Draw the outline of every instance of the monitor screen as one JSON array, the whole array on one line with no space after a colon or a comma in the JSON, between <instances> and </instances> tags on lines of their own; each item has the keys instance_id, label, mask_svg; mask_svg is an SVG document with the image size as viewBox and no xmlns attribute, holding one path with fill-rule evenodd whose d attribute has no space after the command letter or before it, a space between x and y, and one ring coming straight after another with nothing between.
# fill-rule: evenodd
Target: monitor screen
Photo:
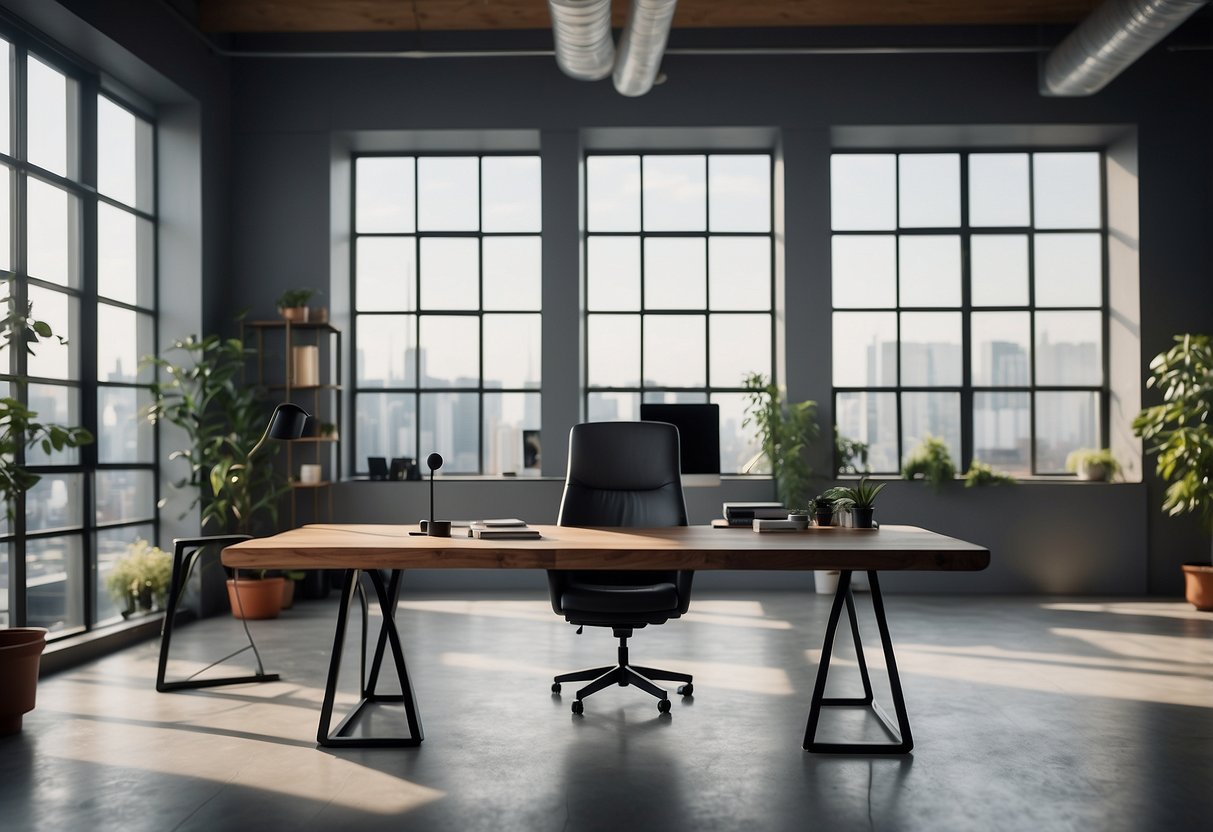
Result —
<instances>
[{"instance_id":1,"label":"monitor screen","mask_svg":"<svg viewBox=\"0 0 1213 832\"><path fill-rule=\"evenodd\" d=\"M715 404L653 404L641 403L640 416L642 420L672 423L679 429L681 462L684 486L719 484L720 464L719 406Z\"/></svg>"}]
</instances>

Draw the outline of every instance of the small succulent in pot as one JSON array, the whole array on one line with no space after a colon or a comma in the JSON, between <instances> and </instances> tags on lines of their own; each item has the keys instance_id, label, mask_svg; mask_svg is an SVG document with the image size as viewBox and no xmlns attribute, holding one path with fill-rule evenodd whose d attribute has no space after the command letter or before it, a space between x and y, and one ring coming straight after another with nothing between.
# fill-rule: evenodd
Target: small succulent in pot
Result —
<instances>
[{"instance_id":1,"label":"small succulent in pot","mask_svg":"<svg viewBox=\"0 0 1213 832\"><path fill-rule=\"evenodd\" d=\"M835 511L835 501L827 496L822 495L815 498L812 502L812 506L815 519L818 526L829 526L833 524L833 518Z\"/></svg>"},{"instance_id":2,"label":"small succulent in pot","mask_svg":"<svg viewBox=\"0 0 1213 832\"><path fill-rule=\"evenodd\" d=\"M1071 472L1076 473L1079 479L1098 482L1109 482L1119 475L1121 468L1120 464L1110 450L1106 448L1102 449L1080 448L1070 453L1066 460L1066 469Z\"/></svg>"},{"instance_id":3,"label":"small succulent in pot","mask_svg":"<svg viewBox=\"0 0 1213 832\"><path fill-rule=\"evenodd\" d=\"M291 289L284 292L278 299L276 305L280 314L285 320L296 323L305 323L309 320L308 305L309 300L316 294L315 290L309 289Z\"/></svg>"},{"instance_id":4,"label":"small succulent in pot","mask_svg":"<svg viewBox=\"0 0 1213 832\"><path fill-rule=\"evenodd\" d=\"M826 491L824 495L833 500L836 511L847 510L851 512L854 528L873 528L874 501L886 483L871 484L865 476L853 487L835 487Z\"/></svg>"}]
</instances>

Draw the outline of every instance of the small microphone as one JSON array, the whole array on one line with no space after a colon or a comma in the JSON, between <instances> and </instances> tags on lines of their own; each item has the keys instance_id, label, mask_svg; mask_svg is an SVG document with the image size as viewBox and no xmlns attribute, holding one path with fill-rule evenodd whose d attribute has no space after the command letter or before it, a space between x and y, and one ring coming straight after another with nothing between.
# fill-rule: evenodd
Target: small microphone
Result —
<instances>
[{"instance_id":1,"label":"small microphone","mask_svg":"<svg viewBox=\"0 0 1213 832\"><path fill-rule=\"evenodd\" d=\"M429 520L426 526L426 535L437 537L450 537L451 531L451 525L450 521L435 522L434 517L434 472L443 465L443 457L437 452L430 454L427 458L426 463L430 470L430 509Z\"/></svg>"}]
</instances>

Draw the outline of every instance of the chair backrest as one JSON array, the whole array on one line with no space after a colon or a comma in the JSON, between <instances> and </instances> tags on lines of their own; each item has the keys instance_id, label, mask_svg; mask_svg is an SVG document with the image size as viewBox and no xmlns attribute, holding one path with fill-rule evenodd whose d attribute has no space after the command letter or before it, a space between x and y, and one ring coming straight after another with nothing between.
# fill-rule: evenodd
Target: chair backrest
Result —
<instances>
[{"instance_id":1,"label":"chair backrest","mask_svg":"<svg viewBox=\"0 0 1213 832\"><path fill-rule=\"evenodd\" d=\"M678 430L673 425L659 422L598 422L574 425L570 433L568 472L557 523L565 526L652 527L687 525L688 521L681 480Z\"/></svg>"}]
</instances>

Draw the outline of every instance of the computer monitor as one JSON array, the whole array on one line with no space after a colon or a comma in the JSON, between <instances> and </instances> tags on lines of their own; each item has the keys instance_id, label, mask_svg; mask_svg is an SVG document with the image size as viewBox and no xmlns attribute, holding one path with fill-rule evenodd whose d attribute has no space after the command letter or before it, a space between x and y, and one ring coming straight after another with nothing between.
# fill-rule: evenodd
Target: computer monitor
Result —
<instances>
[{"instance_id":1,"label":"computer monitor","mask_svg":"<svg viewBox=\"0 0 1213 832\"><path fill-rule=\"evenodd\" d=\"M713 486L720 484L720 433L719 406L715 404L652 404L642 403L640 407L640 420L672 423L679 429L682 480L684 487Z\"/></svg>"}]
</instances>

